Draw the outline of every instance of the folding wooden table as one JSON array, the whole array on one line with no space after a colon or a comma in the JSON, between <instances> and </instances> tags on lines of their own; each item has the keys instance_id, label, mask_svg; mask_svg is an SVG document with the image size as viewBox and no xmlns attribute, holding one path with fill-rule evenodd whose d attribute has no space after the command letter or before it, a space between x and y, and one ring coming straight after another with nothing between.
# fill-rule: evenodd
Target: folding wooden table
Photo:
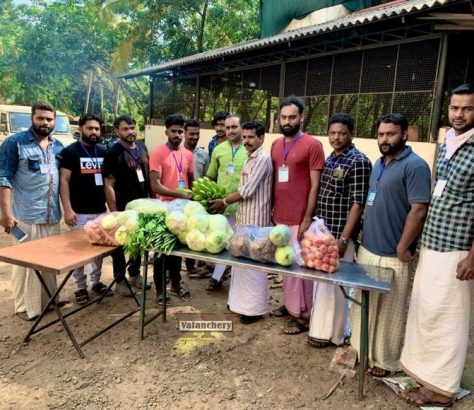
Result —
<instances>
[{"instance_id":1,"label":"folding wooden table","mask_svg":"<svg viewBox=\"0 0 474 410\"><path fill-rule=\"evenodd\" d=\"M86 232L82 230L76 230L41 239L29 241L23 243L0 249L0 261L6 262L33 269L44 290L50 299L47 304L23 340L23 344L29 341L31 336L47 328L60 321L81 358L85 358L81 347L112 328L138 311L140 307L138 299L134 296L136 307L112 323L106 326L82 342L77 341L66 320L70 316L93 304L101 302L105 295L100 296L87 303L63 314L55 301L76 268L83 266L95 260L112 254L117 247L93 245L89 243ZM40 272L49 272L57 275L66 274L56 291L52 295ZM54 308L58 318L38 327L43 317L50 307ZM108 289L112 287L116 280L113 280ZM124 282L130 287L126 277Z\"/></svg>"}]
</instances>

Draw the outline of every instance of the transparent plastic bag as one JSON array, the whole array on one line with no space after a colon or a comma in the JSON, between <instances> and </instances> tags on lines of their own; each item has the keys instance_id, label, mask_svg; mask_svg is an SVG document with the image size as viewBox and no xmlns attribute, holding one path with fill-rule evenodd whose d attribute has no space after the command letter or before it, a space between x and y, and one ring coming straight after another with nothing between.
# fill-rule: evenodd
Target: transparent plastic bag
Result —
<instances>
[{"instance_id":1,"label":"transparent plastic bag","mask_svg":"<svg viewBox=\"0 0 474 410\"><path fill-rule=\"evenodd\" d=\"M355 371L354 369L357 358L357 352L353 347L344 348L338 347L331 361L329 371L350 377L355 377Z\"/></svg>"},{"instance_id":2,"label":"transparent plastic bag","mask_svg":"<svg viewBox=\"0 0 474 410\"><path fill-rule=\"evenodd\" d=\"M129 238L131 233L138 228L138 221L139 213L133 209L121 212L109 212L101 215L92 221L88 221L84 227L90 242L93 244L109 246L115 246L124 245Z\"/></svg>"},{"instance_id":3,"label":"transparent plastic bag","mask_svg":"<svg viewBox=\"0 0 474 410\"><path fill-rule=\"evenodd\" d=\"M324 224L324 220L314 216L314 220L307 231L303 234L303 239L300 243L301 248L299 254L298 263L303 266L326 272L333 273L336 271L339 265L339 249L335 238Z\"/></svg>"},{"instance_id":4,"label":"transparent plastic bag","mask_svg":"<svg viewBox=\"0 0 474 410\"><path fill-rule=\"evenodd\" d=\"M128 202L125 208L127 210L135 210L140 213L149 214L163 212L167 213L169 208L169 203L158 199L148 198L140 198L132 201Z\"/></svg>"},{"instance_id":5,"label":"transparent plastic bag","mask_svg":"<svg viewBox=\"0 0 474 410\"><path fill-rule=\"evenodd\" d=\"M290 245L291 233L290 229L284 225L279 225L275 227L260 227L251 225L247 225L235 231L233 236L230 241L228 248L232 255L236 257L241 257L264 263L277 263L284 266L290 265L294 262L295 253L294 248Z\"/></svg>"}]
</instances>

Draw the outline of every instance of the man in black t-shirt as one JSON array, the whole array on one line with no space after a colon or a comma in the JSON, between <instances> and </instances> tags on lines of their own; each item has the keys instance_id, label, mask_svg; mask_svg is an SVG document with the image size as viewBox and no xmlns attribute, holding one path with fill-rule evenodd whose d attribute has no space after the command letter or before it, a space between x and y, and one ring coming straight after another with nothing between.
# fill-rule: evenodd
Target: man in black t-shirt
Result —
<instances>
[{"instance_id":1,"label":"man in black t-shirt","mask_svg":"<svg viewBox=\"0 0 474 410\"><path fill-rule=\"evenodd\" d=\"M60 196L64 211L64 221L74 229L82 229L87 222L96 218L106 211L105 198L102 175L102 164L105 151L97 142L101 132L102 119L89 113L81 117L79 121L80 139L67 147L61 152L60 175ZM102 257L88 264L92 291L99 295L113 296L112 291L100 281L102 264ZM87 288L87 278L84 272L84 266L74 270L73 275L76 284L75 299L79 305L85 304L90 300Z\"/></svg>"},{"instance_id":2,"label":"man in black t-shirt","mask_svg":"<svg viewBox=\"0 0 474 410\"><path fill-rule=\"evenodd\" d=\"M135 120L126 114L116 118L114 122L114 130L119 140L107 151L104 158L103 170L106 201L110 211L124 211L127 203L136 199L148 197L150 189L149 176L149 156L145 145L136 141L137 134ZM122 246L113 255L113 268L116 281L116 292L124 296L132 296L128 287L124 281L126 264ZM141 288L142 278L140 274L140 258L128 260L129 283L136 288ZM147 283L147 288L151 287Z\"/></svg>"}]
</instances>

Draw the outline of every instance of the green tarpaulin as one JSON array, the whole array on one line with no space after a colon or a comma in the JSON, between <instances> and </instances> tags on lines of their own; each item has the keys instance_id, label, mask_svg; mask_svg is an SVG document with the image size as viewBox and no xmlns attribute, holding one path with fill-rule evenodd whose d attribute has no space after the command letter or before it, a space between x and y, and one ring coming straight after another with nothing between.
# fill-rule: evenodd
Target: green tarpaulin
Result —
<instances>
[{"instance_id":1,"label":"green tarpaulin","mask_svg":"<svg viewBox=\"0 0 474 410\"><path fill-rule=\"evenodd\" d=\"M351 11L354 11L381 4L383 0L292 0L261 0L261 37L267 37L278 33L287 26L292 19L301 19L312 12L329 7L342 4Z\"/></svg>"}]
</instances>

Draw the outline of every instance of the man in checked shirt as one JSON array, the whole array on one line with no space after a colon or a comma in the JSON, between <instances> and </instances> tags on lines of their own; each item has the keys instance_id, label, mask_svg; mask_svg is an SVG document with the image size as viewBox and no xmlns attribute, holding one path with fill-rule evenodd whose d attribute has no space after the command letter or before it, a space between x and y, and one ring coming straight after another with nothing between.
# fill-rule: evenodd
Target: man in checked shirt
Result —
<instances>
[{"instance_id":1,"label":"man in checked shirt","mask_svg":"<svg viewBox=\"0 0 474 410\"><path fill-rule=\"evenodd\" d=\"M354 125L352 117L347 114L339 113L334 115L329 119L328 128L329 141L334 150L327 159L321 176L320 189L316 212L317 217L324 219L326 225L338 242L340 256L344 261L354 262L354 242L359 232L361 219L369 187L369 179L372 167L368 158L356 148L352 142ZM315 282L313 289L313 304L308 342L312 347L321 348L327 346L331 343L338 345L343 343L345 335L345 326L348 314L348 304L339 286L319 282Z\"/></svg>"}]
</instances>

